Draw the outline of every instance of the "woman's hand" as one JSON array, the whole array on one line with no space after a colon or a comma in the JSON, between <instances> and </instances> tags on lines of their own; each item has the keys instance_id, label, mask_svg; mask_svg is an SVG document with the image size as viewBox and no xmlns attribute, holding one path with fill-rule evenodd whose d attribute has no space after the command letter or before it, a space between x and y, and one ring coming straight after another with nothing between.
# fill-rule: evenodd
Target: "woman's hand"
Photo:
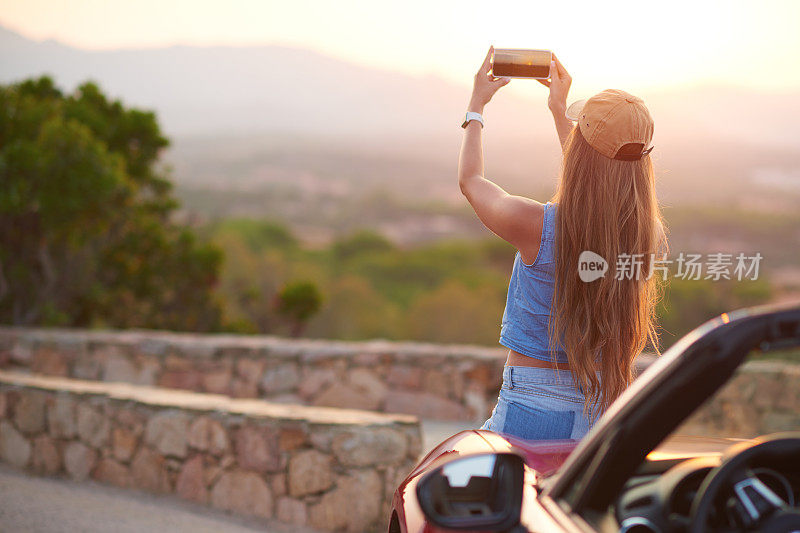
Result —
<instances>
[{"instance_id":1,"label":"woman's hand","mask_svg":"<svg viewBox=\"0 0 800 533\"><path fill-rule=\"evenodd\" d=\"M565 147L568 137L574 126L572 122L565 115L567 107L566 103L570 87L572 82L572 78L557 58L553 53L550 71L551 76L549 80L539 80L541 83L549 88L548 106L553 116L558 136L562 149Z\"/></svg>"},{"instance_id":2,"label":"woman's hand","mask_svg":"<svg viewBox=\"0 0 800 533\"><path fill-rule=\"evenodd\" d=\"M479 70L475 76L472 95L468 109L470 111L482 113L484 107L491 99L498 90L509 82L510 78L504 77L498 78L490 74L491 66L491 59L493 52L493 47L490 47L484 60Z\"/></svg>"},{"instance_id":3,"label":"woman's hand","mask_svg":"<svg viewBox=\"0 0 800 533\"><path fill-rule=\"evenodd\" d=\"M538 80L544 85L550 88L550 93L548 99L548 106L551 112L563 114L566 110L566 103L570 87L572 82L572 78L557 58L553 53L550 71L551 76L549 80Z\"/></svg>"}]
</instances>

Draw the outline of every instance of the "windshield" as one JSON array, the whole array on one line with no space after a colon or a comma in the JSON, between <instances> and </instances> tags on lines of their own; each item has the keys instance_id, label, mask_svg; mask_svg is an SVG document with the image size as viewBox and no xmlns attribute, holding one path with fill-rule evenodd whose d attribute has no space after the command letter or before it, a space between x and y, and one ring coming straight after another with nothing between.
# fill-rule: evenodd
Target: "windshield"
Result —
<instances>
[{"instance_id":1,"label":"windshield","mask_svg":"<svg viewBox=\"0 0 800 533\"><path fill-rule=\"evenodd\" d=\"M800 349L766 351L753 351L736 371L733 377L675 431L673 435L684 435L741 438L751 438L775 432L800 430Z\"/></svg>"}]
</instances>

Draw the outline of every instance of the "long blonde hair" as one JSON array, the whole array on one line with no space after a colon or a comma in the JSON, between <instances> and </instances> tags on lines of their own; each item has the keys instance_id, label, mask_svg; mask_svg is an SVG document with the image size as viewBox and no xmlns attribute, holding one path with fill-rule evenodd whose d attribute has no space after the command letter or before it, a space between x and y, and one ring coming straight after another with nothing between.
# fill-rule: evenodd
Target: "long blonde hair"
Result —
<instances>
[{"instance_id":1,"label":"long blonde hair","mask_svg":"<svg viewBox=\"0 0 800 533\"><path fill-rule=\"evenodd\" d=\"M658 352L658 338L655 323L655 307L661 292L660 275L649 270L653 259L667 249L660 209L656 198L653 166L649 154L634 162L607 158L592 148L584 138L578 127L574 127L565 145L559 187L553 199L558 205L555 221L556 235L555 252L556 270L550 329L551 351L561 347L566 353L575 383L585 394L585 411L594 418L605 410L633 380L633 361L649 342ZM579 255L588 249L606 259L609 268L604 277L586 283L579 278ZM616 279L616 265L621 253L642 259L641 275Z\"/></svg>"}]
</instances>

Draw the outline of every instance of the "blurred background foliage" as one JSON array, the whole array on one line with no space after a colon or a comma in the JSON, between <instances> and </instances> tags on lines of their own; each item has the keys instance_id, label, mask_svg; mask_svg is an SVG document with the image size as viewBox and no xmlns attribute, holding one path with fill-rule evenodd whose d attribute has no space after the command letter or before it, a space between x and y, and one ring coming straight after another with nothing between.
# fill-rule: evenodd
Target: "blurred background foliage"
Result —
<instances>
[{"instance_id":1,"label":"blurred background foliage","mask_svg":"<svg viewBox=\"0 0 800 533\"><path fill-rule=\"evenodd\" d=\"M159 154L169 143L161 133L154 114L124 107L120 102L108 100L94 83L84 83L72 94L63 94L48 77L44 77L0 88L0 244L0 262L2 266L0 286L0 318L4 323L73 326L106 326L209 330L221 327L222 307L214 291L223 256L216 247L198 242L193 231L169 221L176 204L168 174L155 168Z\"/></svg>"},{"instance_id":2,"label":"blurred background foliage","mask_svg":"<svg viewBox=\"0 0 800 533\"><path fill-rule=\"evenodd\" d=\"M384 338L496 345L515 249L496 237L444 240L400 246L370 228L355 229L322 246L305 244L279 219L228 216L192 224L178 222L169 171L158 160L167 143L153 113L128 108L107 98L94 83L84 83L72 94L63 94L47 77L0 88L0 323L54 326L172 329L194 331L224 331L348 339ZM759 280L736 283L671 279L659 310L665 346L706 320L722 312L771 300L773 290L763 274ZM677 218L675 224L690 225L692 220Z\"/></svg>"}]
</instances>

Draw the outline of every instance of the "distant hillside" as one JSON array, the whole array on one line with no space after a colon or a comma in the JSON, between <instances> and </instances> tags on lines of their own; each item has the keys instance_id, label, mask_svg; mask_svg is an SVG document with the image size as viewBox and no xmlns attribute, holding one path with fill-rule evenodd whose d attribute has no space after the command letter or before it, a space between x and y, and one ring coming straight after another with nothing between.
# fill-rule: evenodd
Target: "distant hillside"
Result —
<instances>
[{"instance_id":1,"label":"distant hillside","mask_svg":"<svg viewBox=\"0 0 800 533\"><path fill-rule=\"evenodd\" d=\"M80 50L51 41L41 42L31 41L0 27L0 76L5 82L43 73L52 74L61 86L71 88L81 81L91 78L101 83L105 91L123 98L129 103L157 109L168 132L175 135L253 132L281 132L309 134L329 133L336 130L346 135L368 136L377 132L439 134L452 126L468 97L466 90L438 80L422 79L391 72L360 67L305 50L270 46L256 47L200 47L178 46L160 49L101 51Z\"/></svg>"},{"instance_id":2,"label":"distant hillside","mask_svg":"<svg viewBox=\"0 0 800 533\"><path fill-rule=\"evenodd\" d=\"M362 67L307 50L273 46L227 47L176 46L158 49L99 51L80 50L54 41L35 42L0 26L0 80L5 82L43 73L50 73L67 89L88 78L99 81L107 92L123 98L129 103L156 109L167 131L172 135L288 132L311 135L329 133L334 129L342 135L389 137L407 135L434 137L450 134L468 99L468 79L461 87L433 77L416 77L390 71ZM656 118L656 134L670 141L678 134L688 137L711 135L740 142L778 142L799 147L800 139L795 133L800 114L800 92L780 95L766 95L724 87L644 94ZM512 131L519 134L550 134L550 127L544 107L544 92L537 84L532 93L540 96L535 103L509 94L501 94L489 112L495 131Z\"/></svg>"},{"instance_id":3,"label":"distant hillside","mask_svg":"<svg viewBox=\"0 0 800 533\"><path fill-rule=\"evenodd\" d=\"M386 70L366 68L307 50L271 46L237 47L176 46L158 49L99 51L81 50L52 41L35 42L0 26L0 82L8 82L48 72L62 88L71 89L86 78L98 81L106 92L134 105L156 110L166 133L175 140L176 179L189 183L210 167L216 171L203 179L230 184L257 179L265 167L274 175L283 173L291 184L300 172L317 172L328 163L317 160L309 164L305 154L319 146L337 154L339 169L355 168L352 174L370 179L374 154L389 154L387 161L406 160L409 173L424 166L417 180L449 184L452 179L461 131L458 125L469 95L469 79L461 86L433 77L416 77ZM656 120L654 156L660 170L660 186L668 199L706 201L710 198L747 198L770 205L775 200L798 195L800 176L800 137L796 133L800 117L800 92L768 95L726 87L707 87L677 91L643 94ZM520 191L552 189L560 155L550 117L545 107L545 91L532 81L530 100L508 92L500 93L487 111L487 173ZM410 181L397 171L373 179L389 183ZM188 137L202 142L187 146Z\"/></svg>"}]
</instances>

